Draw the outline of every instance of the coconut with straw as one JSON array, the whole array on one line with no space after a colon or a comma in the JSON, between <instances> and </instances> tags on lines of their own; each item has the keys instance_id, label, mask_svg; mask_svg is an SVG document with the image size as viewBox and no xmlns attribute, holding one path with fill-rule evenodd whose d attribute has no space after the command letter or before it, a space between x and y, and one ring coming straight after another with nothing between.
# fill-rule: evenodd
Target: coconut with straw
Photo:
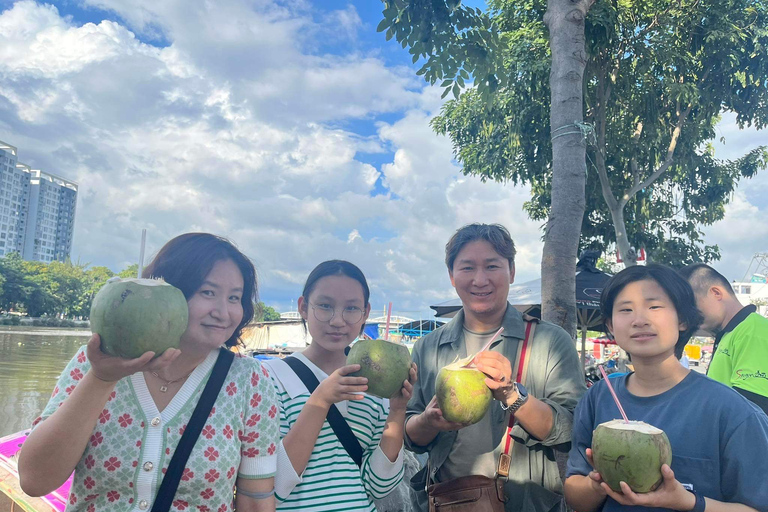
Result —
<instances>
[{"instance_id":1,"label":"coconut with straw","mask_svg":"<svg viewBox=\"0 0 768 512\"><path fill-rule=\"evenodd\" d=\"M602 366L599 366L611 394L623 418L602 423L593 431L592 444L592 456L594 468L611 489L621 493L620 481L624 481L634 493L643 493L655 490L661 483L663 479L661 468L663 464L671 465L672 453L671 446L667 436L663 430L641 421L630 421L627 416Z\"/></svg>"}]
</instances>

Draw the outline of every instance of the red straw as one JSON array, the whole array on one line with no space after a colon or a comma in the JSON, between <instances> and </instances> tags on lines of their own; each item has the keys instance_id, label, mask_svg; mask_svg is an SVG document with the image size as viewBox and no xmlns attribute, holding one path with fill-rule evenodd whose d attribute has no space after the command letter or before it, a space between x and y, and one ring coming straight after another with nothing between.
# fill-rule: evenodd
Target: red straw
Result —
<instances>
[{"instance_id":1,"label":"red straw","mask_svg":"<svg viewBox=\"0 0 768 512\"><path fill-rule=\"evenodd\" d=\"M383 339L388 340L389 336L389 332L390 322L392 307L392 302L389 302L388 307L386 325L385 334Z\"/></svg>"},{"instance_id":2,"label":"red straw","mask_svg":"<svg viewBox=\"0 0 768 512\"><path fill-rule=\"evenodd\" d=\"M602 365L598 365L598 366L609 389L615 401L617 406L621 413L625 422L625 423L629 423L628 418L615 392L605 371Z\"/></svg>"}]
</instances>

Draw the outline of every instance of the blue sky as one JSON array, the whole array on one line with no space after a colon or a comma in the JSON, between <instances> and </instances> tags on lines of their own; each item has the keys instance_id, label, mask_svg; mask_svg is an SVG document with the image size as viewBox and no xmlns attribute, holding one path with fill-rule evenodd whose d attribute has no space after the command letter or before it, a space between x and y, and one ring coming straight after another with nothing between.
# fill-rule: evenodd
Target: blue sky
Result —
<instances>
[{"instance_id":1,"label":"blue sky","mask_svg":"<svg viewBox=\"0 0 768 512\"><path fill-rule=\"evenodd\" d=\"M379 1L227 0L214 3L195 0L71 0L52 3L0 0L0 139L17 147L20 161L76 181L80 186L72 259L119 269L137 260L141 228L148 229L148 255L176 234L194 230L210 231L232 238L258 265L263 300L281 311L291 308L311 267L328 258L344 258L359 264L371 283L373 308L380 311L390 299L396 311L414 317L430 315L429 305L456 297L442 263L444 244L455 229L468 222L501 222L510 228L518 246L517 281L538 278L541 255L541 225L526 219L521 206L530 196L528 189L489 183L461 175L448 139L434 135L428 123L441 107L441 89L424 84L405 49L375 31L383 8ZM723 221L707 229L708 241L721 244L723 269L728 277L741 278L755 251L767 251L768 228L754 220L765 217L768 177L759 175L737 191ZM767 140L764 132L740 131L728 116L719 127L728 144L716 146L720 157L734 156Z\"/></svg>"}]
</instances>

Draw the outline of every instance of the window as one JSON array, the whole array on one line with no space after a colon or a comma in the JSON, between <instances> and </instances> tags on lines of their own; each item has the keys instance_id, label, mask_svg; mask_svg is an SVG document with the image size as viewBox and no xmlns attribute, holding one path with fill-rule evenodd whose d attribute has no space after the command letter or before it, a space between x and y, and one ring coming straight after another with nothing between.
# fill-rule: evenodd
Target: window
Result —
<instances>
[{"instance_id":1,"label":"window","mask_svg":"<svg viewBox=\"0 0 768 512\"><path fill-rule=\"evenodd\" d=\"M751 286L749 285L745 285L741 286L741 293L744 294L748 295L751 294Z\"/></svg>"}]
</instances>

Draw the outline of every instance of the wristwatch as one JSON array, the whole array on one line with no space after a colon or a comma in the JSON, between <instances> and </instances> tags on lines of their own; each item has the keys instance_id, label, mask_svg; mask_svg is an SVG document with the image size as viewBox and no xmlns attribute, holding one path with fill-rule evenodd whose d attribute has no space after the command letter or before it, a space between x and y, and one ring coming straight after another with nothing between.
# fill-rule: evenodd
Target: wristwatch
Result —
<instances>
[{"instance_id":1,"label":"wristwatch","mask_svg":"<svg viewBox=\"0 0 768 512\"><path fill-rule=\"evenodd\" d=\"M518 397L511 405L507 406L505 404L500 402L501 406L504 411L509 410L513 414L524 404L528 401L529 395L527 389L521 384L516 382L514 384Z\"/></svg>"},{"instance_id":2,"label":"wristwatch","mask_svg":"<svg viewBox=\"0 0 768 512\"><path fill-rule=\"evenodd\" d=\"M697 492L689 489L689 490L695 497L695 503L694 507L690 512L704 512L706 507L706 502L704 496Z\"/></svg>"}]
</instances>

